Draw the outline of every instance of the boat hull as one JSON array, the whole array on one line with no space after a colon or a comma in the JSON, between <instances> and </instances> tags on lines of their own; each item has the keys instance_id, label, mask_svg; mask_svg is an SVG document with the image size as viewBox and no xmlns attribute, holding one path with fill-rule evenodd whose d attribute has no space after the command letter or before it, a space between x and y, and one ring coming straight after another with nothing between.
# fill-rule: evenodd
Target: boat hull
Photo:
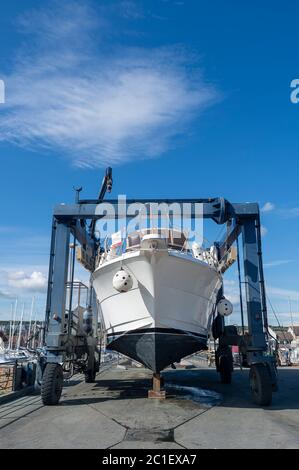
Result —
<instances>
[{"instance_id":1,"label":"boat hull","mask_svg":"<svg viewBox=\"0 0 299 470\"><path fill-rule=\"evenodd\" d=\"M98 268L93 274L93 284L99 304L102 321L107 337L107 347L126 355L140 362L155 372L159 371L186 356L206 348L207 337L218 293L222 283L221 277L216 270L206 264L187 255L168 250L157 252L145 251L141 250L131 253L127 253L118 258L108 262ZM127 292L118 293L113 286L113 277L121 268L130 273L133 279L133 287Z\"/></svg>"},{"instance_id":2,"label":"boat hull","mask_svg":"<svg viewBox=\"0 0 299 470\"><path fill-rule=\"evenodd\" d=\"M160 328L149 328L147 329L139 329L131 331L118 335L112 334L108 335L107 349L110 349L122 353L139 362L156 373L158 373L169 365L178 362L183 358L199 351L207 349L207 338L203 335L196 335L190 332L172 329Z\"/></svg>"}]
</instances>

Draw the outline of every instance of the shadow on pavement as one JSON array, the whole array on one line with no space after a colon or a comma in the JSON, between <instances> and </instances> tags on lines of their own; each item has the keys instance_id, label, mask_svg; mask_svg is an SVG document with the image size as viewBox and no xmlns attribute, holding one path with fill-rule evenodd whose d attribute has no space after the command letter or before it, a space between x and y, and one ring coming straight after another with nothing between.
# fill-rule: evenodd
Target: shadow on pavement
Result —
<instances>
[{"instance_id":1,"label":"shadow on pavement","mask_svg":"<svg viewBox=\"0 0 299 470\"><path fill-rule=\"evenodd\" d=\"M163 372L166 387L171 391L169 398L181 399L182 393L176 393L175 387L192 387L200 389L220 393L223 398L221 404L216 406L238 408L258 408L251 400L249 385L248 370L235 370L233 376L233 381L231 385L225 385L220 383L218 374L215 369L203 368L202 369L182 370L167 370ZM87 397L79 396L74 398L66 396L62 403L64 406L78 404L100 403L109 400L136 399L146 398L148 391L151 387L151 378L118 378L108 379L100 378L87 393ZM272 410L299 409L299 368L287 368L279 370L279 391L273 394L273 402L271 406L264 408ZM134 369L127 371L131 376L134 375ZM138 372L140 376L140 368Z\"/></svg>"}]
</instances>

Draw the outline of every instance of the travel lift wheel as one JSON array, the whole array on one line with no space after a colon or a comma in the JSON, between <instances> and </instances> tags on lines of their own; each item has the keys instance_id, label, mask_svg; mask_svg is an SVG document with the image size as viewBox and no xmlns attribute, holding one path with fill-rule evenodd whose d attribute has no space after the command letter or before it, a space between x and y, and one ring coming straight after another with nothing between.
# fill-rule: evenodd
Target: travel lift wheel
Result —
<instances>
[{"instance_id":1,"label":"travel lift wheel","mask_svg":"<svg viewBox=\"0 0 299 470\"><path fill-rule=\"evenodd\" d=\"M98 360L95 354L92 361L89 360L88 363L88 368L85 372L85 382L87 383L91 383L95 382L96 374L99 370L99 358Z\"/></svg>"},{"instance_id":2,"label":"travel lift wheel","mask_svg":"<svg viewBox=\"0 0 299 470\"><path fill-rule=\"evenodd\" d=\"M42 401L44 405L57 405L61 396L63 385L63 370L61 365L56 363L47 363L44 371L41 386L41 395Z\"/></svg>"},{"instance_id":3,"label":"travel lift wheel","mask_svg":"<svg viewBox=\"0 0 299 470\"><path fill-rule=\"evenodd\" d=\"M251 365L249 379L250 377L250 386L252 398L255 403L260 406L267 406L271 405L272 399L272 390L273 390L271 378L270 373L268 367L264 364L260 363Z\"/></svg>"},{"instance_id":4,"label":"travel lift wheel","mask_svg":"<svg viewBox=\"0 0 299 470\"><path fill-rule=\"evenodd\" d=\"M224 355L219 357L219 371L220 375L221 383L226 384L231 384L232 380L232 362L228 356Z\"/></svg>"},{"instance_id":5,"label":"travel lift wheel","mask_svg":"<svg viewBox=\"0 0 299 470\"><path fill-rule=\"evenodd\" d=\"M95 382L96 374L96 369L94 368L86 371L84 375L85 375L85 382L87 383L91 383Z\"/></svg>"}]
</instances>

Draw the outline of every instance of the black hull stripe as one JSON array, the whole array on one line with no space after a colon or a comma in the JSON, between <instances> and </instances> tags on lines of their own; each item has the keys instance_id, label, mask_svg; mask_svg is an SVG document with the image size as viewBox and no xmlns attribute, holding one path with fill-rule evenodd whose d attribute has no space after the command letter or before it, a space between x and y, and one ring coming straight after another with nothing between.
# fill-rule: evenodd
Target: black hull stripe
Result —
<instances>
[{"instance_id":1,"label":"black hull stripe","mask_svg":"<svg viewBox=\"0 0 299 470\"><path fill-rule=\"evenodd\" d=\"M180 329L164 328L141 328L139 329L110 333L107 334L107 338L119 336L124 335L137 335L150 333L150 334L154 333L158 333L170 335L191 335L197 337L206 341L207 339L207 335L197 333L189 331L179 330Z\"/></svg>"}]
</instances>

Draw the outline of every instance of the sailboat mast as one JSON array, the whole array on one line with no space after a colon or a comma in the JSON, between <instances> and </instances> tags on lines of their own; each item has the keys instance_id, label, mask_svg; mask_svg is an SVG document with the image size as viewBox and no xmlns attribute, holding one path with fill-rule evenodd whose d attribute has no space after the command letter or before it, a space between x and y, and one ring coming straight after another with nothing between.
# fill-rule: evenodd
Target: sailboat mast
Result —
<instances>
[{"instance_id":1,"label":"sailboat mast","mask_svg":"<svg viewBox=\"0 0 299 470\"><path fill-rule=\"evenodd\" d=\"M14 310L13 306L13 302L12 301L11 306L10 320L9 325L9 331L8 346L8 350L9 350L11 346L10 347L11 342L12 330L13 312Z\"/></svg>"},{"instance_id":2,"label":"sailboat mast","mask_svg":"<svg viewBox=\"0 0 299 470\"><path fill-rule=\"evenodd\" d=\"M19 325L19 329L17 345L17 350L19 350L20 346L21 336L23 320L24 313L25 307L25 303L23 303L21 314L20 322Z\"/></svg>"},{"instance_id":3,"label":"sailboat mast","mask_svg":"<svg viewBox=\"0 0 299 470\"><path fill-rule=\"evenodd\" d=\"M12 335L11 340L10 349L13 349L13 345L15 332L15 325L17 312L18 300L16 297L14 312L13 314L12 331Z\"/></svg>"},{"instance_id":4,"label":"sailboat mast","mask_svg":"<svg viewBox=\"0 0 299 470\"><path fill-rule=\"evenodd\" d=\"M33 296L31 306L29 321L28 331L27 338L27 343L30 338L31 333L31 329L32 317L35 304L35 296Z\"/></svg>"},{"instance_id":5,"label":"sailboat mast","mask_svg":"<svg viewBox=\"0 0 299 470\"><path fill-rule=\"evenodd\" d=\"M293 317L292 304L290 296L289 298L289 306L290 312L291 324L293 332L294 332L294 324Z\"/></svg>"},{"instance_id":6,"label":"sailboat mast","mask_svg":"<svg viewBox=\"0 0 299 470\"><path fill-rule=\"evenodd\" d=\"M34 323L33 332L32 346L31 346L34 350L35 346L35 341L36 329L37 317L37 313L35 309Z\"/></svg>"}]
</instances>

